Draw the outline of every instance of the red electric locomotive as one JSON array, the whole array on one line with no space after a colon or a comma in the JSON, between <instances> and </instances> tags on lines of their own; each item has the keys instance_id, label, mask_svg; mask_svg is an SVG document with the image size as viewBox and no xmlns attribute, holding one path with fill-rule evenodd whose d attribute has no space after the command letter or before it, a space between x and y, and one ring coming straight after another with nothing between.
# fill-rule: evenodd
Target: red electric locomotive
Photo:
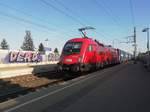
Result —
<instances>
[{"instance_id":1,"label":"red electric locomotive","mask_svg":"<svg viewBox=\"0 0 150 112\"><path fill-rule=\"evenodd\" d=\"M105 57L104 45L97 42L90 38L75 38L66 42L66 44L64 46L58 65L59 70L63 70L78 71L88 71L93 68L96 68L103 67L105 60L104 61Z\"/></svg>"},{"instance_id":2,"label":"red electric locomotive","mask_svg":"<svg viewBox=\"0 0 150 112\"><path fill-rule=\"evenodd\" d=\"M104 46L101 42L100 44L97 40L93 40L92 38L85 37L87 36L82 32L82 30L91 29L91 27L89 28L90 27L86 28L79 29L84 36L83 38L75 38L67 41L63 48L62 53L60 57L60 60L58 64L58 69L62 71L64 70L71 71L88 71L92 69L98 69L103 67L104 65L115 64L119 62L119 55L118 50L113 48L110 46Z\"/></svg>"}]
</instances>

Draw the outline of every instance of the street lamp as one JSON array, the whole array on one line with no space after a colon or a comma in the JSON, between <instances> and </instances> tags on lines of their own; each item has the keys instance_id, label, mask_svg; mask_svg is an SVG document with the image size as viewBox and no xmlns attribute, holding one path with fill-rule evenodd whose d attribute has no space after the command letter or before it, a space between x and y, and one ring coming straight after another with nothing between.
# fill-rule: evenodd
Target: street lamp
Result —
<instances>
[{"instance_id":1,"label":"street lamp","mask_svg":"<svg viewBox=\"0 0 150 112\"><path fill-rule=\"evenodd\" d=\"M45 53L46 61L50 60L48 58L49 53L47 49L48 49L48 41L49 41L47 37L45 40L46 44L45 42L45 49L44 47Z\"/></svg>"},{"instance_id":2,"label":"street lamp","mask_svg":"<svg viewBox=\"0 0 150 112\"><path fill-rule=\"evenodd\" d=\"M49 41L47 37L45 40L46 44L45 47L48 47L48 41Z\"/></svg>"},{"instance_id":3,"label":"street lamp","mask_svg":"<svg viewBox=\"0 0 150 112\"><path fill-rule=\"evenodd\" d=\"M147 49L149 53L149 28L145 28L141 31L143 32L147 32Z\"/></svg>"},{"instance_id":4,"label":"street lamp","mask_svg":"<svg viewBox=\"0 0 150 112\"><path fill-rule=\"evenodd\" d=\"M149 69L150 65L150 57L149 44L149 28L145 28L141 31L143 32L147 32L147 51L148 49L147 53L148 51L148 56L146 56L146 64Z\"/></svg>"}]
</instances>

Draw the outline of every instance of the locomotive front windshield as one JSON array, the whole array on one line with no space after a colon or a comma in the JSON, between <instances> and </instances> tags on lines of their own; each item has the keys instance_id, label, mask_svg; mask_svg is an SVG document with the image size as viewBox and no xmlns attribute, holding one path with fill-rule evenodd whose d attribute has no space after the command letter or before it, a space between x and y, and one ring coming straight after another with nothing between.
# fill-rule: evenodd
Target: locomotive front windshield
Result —
<instances>
[{"instance_id":1,"label":"locomotive front windshield","mask_svg":"<svg viewBox=\"0 0 150 112\"><path fill-rule=\"evenodd\" d=\"M81 45L82 47L82 42L70 42L66 43L66 45L64 47L64 51L63 49L64 54L79 54L80 53Z\"/></svg>"}]
</instances>

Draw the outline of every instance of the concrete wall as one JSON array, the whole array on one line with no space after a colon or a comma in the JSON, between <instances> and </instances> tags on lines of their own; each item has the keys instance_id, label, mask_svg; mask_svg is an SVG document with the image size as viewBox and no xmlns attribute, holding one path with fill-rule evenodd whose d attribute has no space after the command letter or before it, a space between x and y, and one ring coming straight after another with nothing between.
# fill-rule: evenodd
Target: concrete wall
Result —
<instances>
[{"instance_id":1,"label":"concrete wall","mask_svg":"<svg viewBox=\"0 0 150 112\"><path fill-rule=\"evenodd\" d=\"M16 76L27 75L39 73L45 72L52 71L55 69L57 61L53 62L48 62L36 63L32 63L26 64L28 63L16 64L0 64L0 79L5 78L15 77Z\"/></svg>"},{"instance_id":2,"label":"concrete wall","mask_svg":"<svg viewBox=\"0 0 150 112\"><path fill-rule=\"evenodd\" d=\"M45 72L54 70L55 66L59 59L59 55L52 53L46 54L48 55L43 55L37 52L33 51L27 51L9 50L0 50L0 78L5 78L17 76L31 74Z\"/></svg>"}]
</instances>

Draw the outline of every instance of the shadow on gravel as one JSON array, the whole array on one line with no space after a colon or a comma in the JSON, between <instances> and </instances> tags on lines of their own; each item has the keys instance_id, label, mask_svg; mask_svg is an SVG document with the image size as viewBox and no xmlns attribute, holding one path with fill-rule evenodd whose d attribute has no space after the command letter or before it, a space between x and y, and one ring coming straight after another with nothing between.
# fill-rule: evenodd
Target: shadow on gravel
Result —
<instances>
[{"instance_id":1,"label":"shadow on gravel","mask_svg":"<svg viewBox=\"0 0 150 112\"><path fill-rule=\"evenodd\" d=\"M36 72L39 67L35 67L32 73L36 76L40 78L45 78L49 80L59 80L66 81L80 76L83 75L87 74L88 73L84 73L76 72L77 73L69 72L59 72L55 70L53 70L46 72L40 73L36 73Z\"/></svg>"},{"instance_id":2,"label":"shadow on gravel","mask_svg":"<svg viewBox=\"0 0 150 112\"><path fill-rule=\"evenodd\" d=\"M64 81L71 80L71 79L79 77L85 75L98 71L106 68L114 66L115 65L104 66L106 67L97 70L93 70L88 72L81 72L83 73L79 72L66 72L68 71L62 72L57 72L55 68L57 67L55 65L52 70L52 65L47 66L49 65L45 66L47 67L41 66L35 66L32 72L32 74L33 74L38 77L41 78L45 78L49 80L60 80ZM48 69L49 67L50 71L41 73L38 72L41 72L43 70L44 72L44 69ZM41 71L39 71L40 68Z\"/></svg>"},{"instance_id":3,"label":"shadow on gravel","mask_svg":"<svg viewBox=\"0 0 150 112\"><path fill-rule=\"evenodd\" d=\"M88 74L89 73L85 73L75 72L77 73L71 72L66 72L68 71L64 72L58 72L56 69L56 63L55 65L49 64L51 65L45 65L47 66L42 65L38 66L34 66L34 68L32 72L32 74L33 74L38 77L43 78L47 78L49 80L56 80L54 79L59 80L63 80L64 81L72 79L78 77L82 75ZM44 71L48 71L49 72L44 72Z\"/></svg>"},{"instance_id":4,"label":"shadow on gravel","mask_svg":"<svg viewBox=\"0 0 150 112\"><path fill-rule=\"evenodd\" d=\"M0 79L0 103L7 100L14 98L18 96L19 95L15 93L20 92L20 94L26 94L27 92L28 91L24 91L28 89L25 87L23 87L18 84L12 83L13 78L12 81L10 78L6 78L4 79Z\"/></svg>"}]
</instances>

